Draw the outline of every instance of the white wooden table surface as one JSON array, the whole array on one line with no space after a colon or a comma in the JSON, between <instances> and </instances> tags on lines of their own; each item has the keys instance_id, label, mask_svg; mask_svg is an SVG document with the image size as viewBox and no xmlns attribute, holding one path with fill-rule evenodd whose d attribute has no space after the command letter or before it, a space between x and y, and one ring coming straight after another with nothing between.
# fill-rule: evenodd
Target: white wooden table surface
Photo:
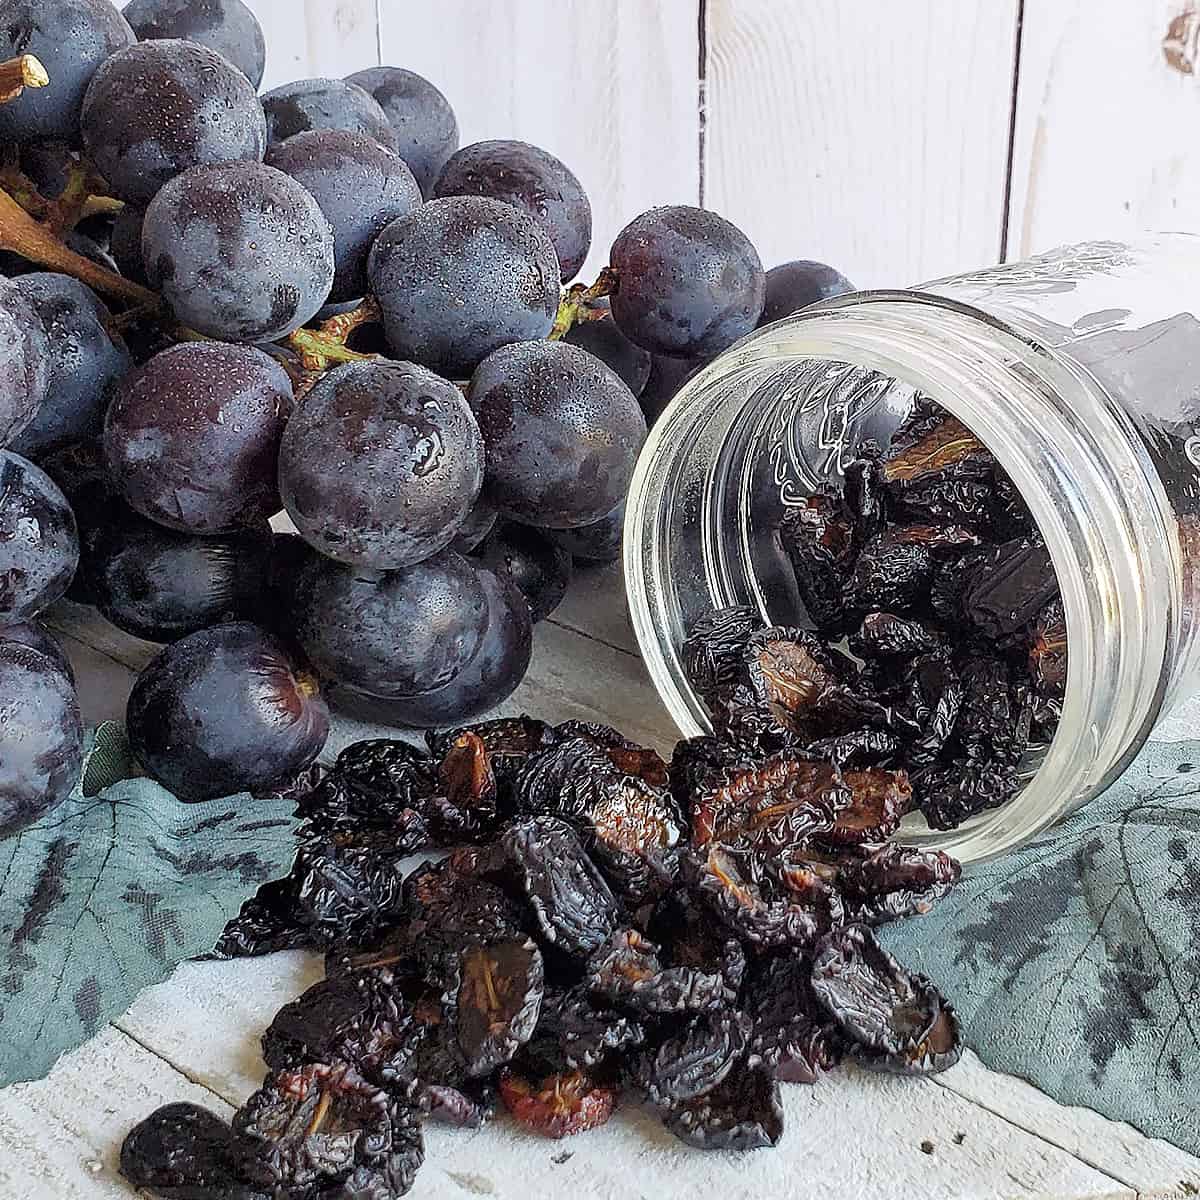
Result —
<instances>
[{"instance_id":1,"label":"white wooden table surface","mask_svg":"<svg viewBox=\"0 0 1200 1200\"><path fill-rule=\"evenodd\" d=\"M739 1156L690 1151L634 1107L621 1112L605 1129L560 1144L526 1134L502 1116L478 1133L428 1127L426 1163L411 1194L417 1200L522 1199L542 1195L667 1200L785 1196L829 1200L1084 1200L1185 1197L1200 1195L1200 1160L1083 1109L1063 1108L1020 1080L991 1073L970 1056L937 1080L909 1080L842 1070L812 1088L785 1086L788 1129L778 1149ZM130 1126L162 1102L190 1099L228 1115L262 1080L257 1040L278 1007L320 977L320 961L303 953L286 953L252 961L185 964L166 982L142 994L128 1013L58 1065L46 1080L0 1090L0 1197L10 1200L96 1200L132 1196L115 1169L120 1141ZM633 646L616 568L583 573L555 617L537 628L533 672L502 712L528 711L554 721L575 718L603 720L665 750L675 739ZM120 717L133 675L155 651L80 608L63 604L50 615L73 657L89 721ZM324 757L331 758L351 740L395 732L340 720Z\"/></svg>"}]
</instances>

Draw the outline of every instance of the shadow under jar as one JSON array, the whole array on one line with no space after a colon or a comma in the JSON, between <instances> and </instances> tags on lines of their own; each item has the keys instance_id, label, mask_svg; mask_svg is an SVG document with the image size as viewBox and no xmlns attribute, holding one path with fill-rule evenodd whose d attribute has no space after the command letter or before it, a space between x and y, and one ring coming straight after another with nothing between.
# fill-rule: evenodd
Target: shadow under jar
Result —
<instances>
[{"instance_id":1,"label":"shadow under jar","mask_svg":"<svg viewBox=\"0 0 1200 1200\"><path fill-rule=\"evenodd\" d=\"M747 337L691 380L657 424L644 449L630 494L625 539L626 576L634 627L655 685L685 737L710 731L709 715L684 675L679 653L688 629L714 608L748 603L770 624L808 624L776 532L784 512L823 483L838 482L862 441L886 444L920 393L934 399L975 433L1007 472L1040 527L1058 576L1067 627L1068 669L1061 719L1053 742L1027 756L1023 788L1004 806L978 814L950 833L931 831L918 816L905 819L903 840L938 847L967 862L995 856L1026 842L1097 794L1116 778L1170 709L1200 689L1200 236L1164 233L1135 243L1092 242L902 291L857 293L820 304Z\"/></svg>"}]
</instances>

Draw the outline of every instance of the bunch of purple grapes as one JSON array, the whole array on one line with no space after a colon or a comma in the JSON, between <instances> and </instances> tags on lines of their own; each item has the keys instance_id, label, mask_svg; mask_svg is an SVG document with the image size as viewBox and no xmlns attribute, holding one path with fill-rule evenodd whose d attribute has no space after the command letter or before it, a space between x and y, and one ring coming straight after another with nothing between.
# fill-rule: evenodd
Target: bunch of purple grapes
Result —
<instances>
[{"instance_id":1,"label":"bunch of purple grapes","mask_svg":"<svg viewBox=\"0 0 1200 1200\"><path fill-rule=\"evenodd\" d=\"M132 634L166 645L134 685L126 716L133 747L148 772L187 800L278 786L314 760L329 730L323 684L335 700L406 727L449 726L497 706L515 690L530 664L533 625L563 600L575 566L618 558L625 499L648 425L694 371L760 325L850 286L822 264L798 261L766 273L747 236L711 211L676 205L641 214L618 235L599 281L567 289L592 248L592 207L577 177L553 155L521 141L487 140L460 148L456 114L433 84L401 68L374 67L345 79L304 79L259 95L266 51L260 27L241 0L133 0L122 13L108 0L0 0L0 60L35 54L51 81L0 106L5 172L59 219L67 256L0 255L0 507L0 673L0 835L22 828L62 799L78 776L83 732L66 659L35 618L66 593ZM62 223L82 180L102 182L108 198ZM94 289L63 271L82 263Z\"/></svg>"}]
</instances>

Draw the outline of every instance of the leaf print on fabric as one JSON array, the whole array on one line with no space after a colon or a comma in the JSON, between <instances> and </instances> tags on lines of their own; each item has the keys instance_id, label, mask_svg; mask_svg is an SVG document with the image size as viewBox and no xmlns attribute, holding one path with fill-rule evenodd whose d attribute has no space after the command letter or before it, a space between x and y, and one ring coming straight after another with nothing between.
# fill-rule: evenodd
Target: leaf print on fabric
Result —
<instances>
[{"instance_id":1,"label":"leaf print on fabric","mask_svg":"<svg viewBox=\"0 0 1200 1200\"><path fill-rule=\"evenodd\" d=\"M211 952L225 926L262 882L287 874L295 856L294 800L234 796L201 805L185 805L149 778L121 778L132 769L121 729L103 725L92 738L80 788L41 822L0 843L0 1086L43 1077L61 1054L81 1044L127 1009L140 990L164 979L178 962Z\"/></svg>"},{"instance_id":2,"label":"leaf print on fabric","mask_svg":"<svg viewBox=\"0 0 1200 1200\"><path fill-rule=\"evenodd\" d=\"M1025 1077L1061 1103L1085 1106L1200 1154L1200 1096L1194 1084L1200 1072L1200 768L1200 741L1149 745L1115 785L1068 820L1013 855L968 869L955 893L929 916L880 931L890 951L946 982L969 1044L992 1069Z\"/></svg>"}]
</instances>

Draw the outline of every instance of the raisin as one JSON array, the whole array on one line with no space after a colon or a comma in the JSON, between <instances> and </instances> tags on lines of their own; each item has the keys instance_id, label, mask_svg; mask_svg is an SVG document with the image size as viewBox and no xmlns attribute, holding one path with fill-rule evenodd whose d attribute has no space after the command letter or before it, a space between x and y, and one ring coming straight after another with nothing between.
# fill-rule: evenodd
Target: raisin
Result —
<instances>
[{"instance_id":1,"label":"raisin","mask_svg":"<svg viewBox=\"0 0 1200 1200\"><path fill-rule=\"evenodd\" d=\"M837 630L843 618L842 592L852 564L855 541L855 525L847 506L841 498L818 492L788 510L780 524L780 538L793 570L800 596L809 618L817 628L831 633Z\"/></svg>"},{"instance_id":2,"label":"raisin","mask_svg":"<svg viewBox=\"0 0 1200 1200\"><path fill-rule=\"evenodd\" d=\"M906 772L877 769L844 772L843 780L850 793L850 803L838 813L831 828L820 835L822 840L837 845L853 845L884 840L895 833L903 816L911 809L912 789Z\"/></svg>"},{"instance_id":3,"label":"raisin","mask_svg":"<svg viewBox=\"0 0 1200 1200\"><path fill-rule=\"evenodd\" d=\"M855 1045L865 1066L904 1073L932 1074L952 1066L961 1052L961 1040L956 1019L948 1003L925 977L907 972L881 947L867 927L855 924L831 933L818 945L812 967L812 983L817 1000Z\"/></svg>"},{"instance_id":4,"label":"raisin","mask_svg":"<svg viewBox=\"0 0 1200 1200\"><path fill-rule=\"evenodd\" d=\"M967 479L933 479L906 487L899 498L904 514L918 520L934 523L949 523L980 531L991 531L994 516L993 509L995 494L993 483Z\"/></svg>"},{"instance_id":5,"label":"raisin","mask_svg":"<svg viewBox=\"0 0 1200 1200\"><path fill-rule=\"evenodd\" d=\"M992 485L992 523L997 537L1001 539L1024 537L1036 533L1036 527L1028 507L1010 478L997 467Z\"/></svg>"},{"instance_id":6,"label":"raisin","mask_svg":"<svg viewBox=\"0 0 1200 1200\"><path fill-rule=\"evenodd\" d=\"M393 1195L403 1195L410 1187L424 1155L418 1114L404 1102L394 1101L346 1065L310 1064L298 1069L272 1073L234 1117L234 1129L254 1150L250 1170L257 1183L278 1194L306 1194L308 1190L341 1185L344 1195L366 1194L369 1186L390 1187Z\"/></svg>"},{"instance_id":7,"label":"raisin","mask_svg":"<svg viewBox=\"0 0 1200 1200\"><path fill-rule=\"evenodd\" d=\"M604 750L616 770L623 774L635 777L652 788L665 788L668 784L668 767L657 751L638 745L607 725L574 721L569 721L556 726L554 732L557 739L581 738Z\"/></svg>"},{"instance_id":8,"label":"raisin","mask_svg":"<svg viewBox=\"0 0 1200 1200\"><path fill-rule=\"evenodd\" d=\"M439 766L439 777L442 793L431 802L440 843L450 845L486 839L495 832L498 821L498 785L487 746L477 733L466 732L459 735L446 750Z\"/></svg>"},{"instance_id":9,"label":"raisin","mask_svg":"<svg viewBox=\"0 0 1200 1200\"><path fill-rule=\"evenodd\" d=\"M612 1088L599 1085L583 1070L575 1069L553 1074L527 1074L515 1068L506 1068L500 1075L500 1092L506 1106L515 1119L528 1128L550 1138L559 1139L599 1127L609 1120L615 1108L616 1094Z\"/></svg>"},{"instance_id":10,"label":"raisin","mask_svg":"<svg viewBox=\"0 0 1200 1200\"><path fill-rule=\"evenodd\" d=\"M624 1006L645 1014L665 1014L706 1011L722 1007L726 1001L727 983L722 975L681 966L665 967L660 959L658 947L634 929L621 929L589 959L586 979L590 993L607 1003Z\"/></svg>"},{"instance_id":11,"label":"raisin","mask_svg":"<svg viewBox=\"0 0 1200 1200\"><path fill-rule=\"evenodd\" d=\"M988 637L1000 640L1031 624L1046 605L1058 595L1058 583L1048 551L1039 538L1023 537L1003 543L974 558L962 591L962 607L966 618Z\"/></svg>"},{"instance_id":12,"label":"raisin","mask_svg":"<svg viewBox=\"0 0 1200 1200\"><path fill-rule=\"evenodd\" d=\"M847 861L841 868L841 882L848 901L853 907L856 920L871 924L878 924L908 916L926 913L955 886L960 876L959 864L943 852L926 850L889 843L872 849L864 858Z\"/></svg>"},{"instance_id":13,"label":"raisin","mask_svg":"<svg viewBox=\"0 0 1200 1200\"><path fill-rule=\"evenodd\" d=\"M924 427L914 431L918 435L905 444L903 437L899 446L893 441L893 450L883 464L883 477L886 483L903 487L934 479L982 480L990 478L995 465L995 459L982 443L958 419L942 412Z\"/></svg>"},{"instance_id":14,"label":"raisin","mask_svg":"<svg viewBox=\"0 0 1200 1200\"><path fill-rule=\"evenodd\" d=\"M161 1107L134 1127L125 1138L120 1151L120 1171L133 1187L151 1191L167 1200L266 1200L265 1194L250 1182L247 1148L234 1133L229 1124L206 1109L187 1103L174 1103Z\"/></svg>"},{"instance_id":15,"label":"raisin","mask_svg":"<svg viewBox=\"0 0 1200 1200\"><path fill-rule=\"evenodd\" d=\"M1012 764L1018 762L1027 745L1029 723L1032 717L1032 700L1013 687L1011 670L1004 660L979 652L968 656L960 665L963 698L955 732L956 739L975 757L996 757Z\"/></svg>"},{"instance_id":16,"label":"raisin","mask_svg":"<svg viewBox=\"0 0 1200 1200\"><path fill-rule=\"evenodd\" d=\"M1003 759L967 757L950 765L928 768L914 778L914 791L919 809L931 827L937 829L955 829L965 821L983 811L1001 806L1011 799L1020 786L1017 768Z\"/></svg>"},{"instance_id":17,"label":"raisin","mask_svg":"<svg viewBox=\"0 0 1200 1200\"><path fill-rule=\"evenodd\" d=\"M331 774L358 792L363 799L362 806L389 809L420 808L423 801L436 792L436 765L429 756L405 742L387 739L378 739L354 743L340 753Z\"/></svg>"},{"instance_id":18,"label":"raisin","mask_svg":"<svg viewBox=\"0 0 1200 1200\"><path fill-rule=\"evenodd\" d=\"M485 1075L513 1058L521 1046L530 1040L536 1027L542 1003L544 980L542 956L531 941L511 941L471 946L463 952L456 1003L458 1044L467 1066L467 1075L475 1077Z\"/></svg>"},{"instance_id":19,"label":"raisin","mask_svg":"<svg viewBox=\"0 0 1200 1200\"><path fill-rule=\"evenodd\" d=\"M794 956L781 956L764 960L757 968L749 990L750 1002L748 1013L751 1023L747 1060L750 1066L764 1065L781 1081L811 1084L839 1063L844 1051L844 1042L836 1027L820 1009L813 993L809 968L805 960Z\"/></svg>"},{"instance_id":20,"label":"raisin","mask_svg":"<svg viewBox=\"0 0 1200 1200\"><path fill-rule=\"evenodd\" d=\"M530 816L548 814L575 821L585 817L605 785L616 773L604 749L591 741L576 737L563 740L528 759L515 775L514 788L518 812Z\"/></svg>"},{"instance_id":21,"label":"raisin","mask_svg":"<svg viewBox=\"0 0 1200 1200\"><path fill-rule=\"evenodd\" d=\"M805 752L815 758L825 760L840 768L853 765L881 767L888 765L900 752L904 745L901 739L887 730L862 728L812 742L805 747Z\"/></svg>"},{"instance_id":22,"label":"raisin","mask_svg":"<svg viewBox=\"0 0 1200 1200\"><path fill-rule=\"evenodd\" d=\"M671 793L680 811L690 816L694 797L728 783L733 771L738 768L745 768L749 765L743 752L714 737L703 736L680 741L674 748L669 768Z\"/></svg>"},{"instance_id":23,"label":"raisin","mask_svg":"<svg viewBox=\"0 0 1200 1200\"><path fill-rule=\"evenodd\" d=\"M886 656L909 658L933 652L941 647L941 639L933 629L919 621L898 616L888 612L873 612L865 617L857 634L850 639L850 648L857 655L863 658Z\"/></svg>"},{"instance_id":24,"label":"raisin","mask_svg":"<svg viewBox=\"0 0 1200 1200\"><path fill-rule=\"evenodd\" d=\"M901 541L896 531L889 529L873 537L865 544L850 576L844 595L844 603L853 620L860 620L863 613L872 610L883 610L901 612L920 610L928 599L934 576L935 556L930 547L922 543Z\"/></svg>"},{"instance_id":25,"label":"raisin","mask_svg":"<svg viewBox=\"0 0 1200 1200\"><path fill-rule=\"evenodd\" d=\"M638 1084L652 1104L659 1107L669 1107L693 1100L717 1088L744 1055L751 1028L751 1021L742 1013L725 1010L694 1017L679 1029L640 1056L635 1073Z\"/></svg>"},{"instance_id":26,"label":"raisin","mask_svg":"<svg viewBox=\"0 0 1200 1200\"><path fill-rule=\"evenodd\" d=\"M831 830L837 814L852 802L851 789L830 765L781 753L758 766L733 773L730 782L695 801L692 816L692 840L701 847L711 842L743 841L756 847L783 850L804 844L814 835Z\"/></svg>"},{"instance_id":27,"label":"raisin","mask_svg":"<svg viewBox=\"0 0 1200 1200\"><path fill-rule=\"evenodd\" d=\"M743 659L745 676L758 707L772 713L784 727L795 727L801 724L826 690L845 682L848 671L816 635L795 628L775 627L752 635L747 643Z\"/></svg>"},{"instance_id":28,"label":"raisin","mask_svg":"<svg viewBox=\"0 0 1200 1200\"><path fill-rule=\"evenodd\" d=\"M732 1072L721 1086L695 1099L669 1108L661 1115L665 1127L686 1144L700 1149L744 1151L776 1145L783 1134L783 1115L778 1086L770 1071L762 1066Z\"/></svg>"},{"instance_id":29,"label":"raisin","mask_svg":"<svg viewBox=\"0 0 1200 1200\"><path fill-rule=\"evenodd\" d=\"M600 1007L594 1002L586 986L579 985L563 991L547 993L538 1027L539 1033L552 1037L557 1043L566 1065L572 1068L591 1068L607 1062L614 1057L640 1048L646 1040L646 1031L644 1023L630 1014Z\"/></svg>"},{"instance_id":30,"label":"raisin","mask_svg":"<svg viewBox=\"0 0 1200 1200\"><path fill-rule=\"evenodd\" d=\"M691 968L709 975L720 975L725 984L725 995L729 1003L735 1002L742 986L747 966L746 953L739 941L714 924L708 914L691 900L686 889L678 888L662 898L650 915L646 928L648 936L662 947L663 960L667 966Z\"/></svg>"},{"instance_id":31,"label":"raisin","mask_svg":"<svg viewBox=\"0 0 1200 1200\"><path fill-rule=\"evenodd\" d=\"M907 763L913 767L933 762L954 732L964 698L964 687L959 675L946 653L920 656L908 666L905 674L908 696L908 711L921 728L921 735L910 743L907 749Z\"/></svg>"},{"instance_id":32,"label":"raisin","mask_svg":"<svg viewBox=\"0 0 1200 1200\"><path fill-rule=\"evenodd\" d=\"M603 877L588 857L570 825L551 817L533 817L513 824L500 839L518 884L532 909L541 937L569 956L585 957L604 943L620 923L619 906Z\"/></svg>"},{"instance_id":33,"label":"raisin","mask_svg":"<svg viewBox=\"0 0 1200 1200\"><path fill-rule=\"evenodd\" d=\"M686 676L699 695L714 709L720 704L740 675L743 653L749 637L765 625L755 611L747 607L732 607L714 611L693 625L681 649L682 664Z\"/></svg>"}]
</instances>

